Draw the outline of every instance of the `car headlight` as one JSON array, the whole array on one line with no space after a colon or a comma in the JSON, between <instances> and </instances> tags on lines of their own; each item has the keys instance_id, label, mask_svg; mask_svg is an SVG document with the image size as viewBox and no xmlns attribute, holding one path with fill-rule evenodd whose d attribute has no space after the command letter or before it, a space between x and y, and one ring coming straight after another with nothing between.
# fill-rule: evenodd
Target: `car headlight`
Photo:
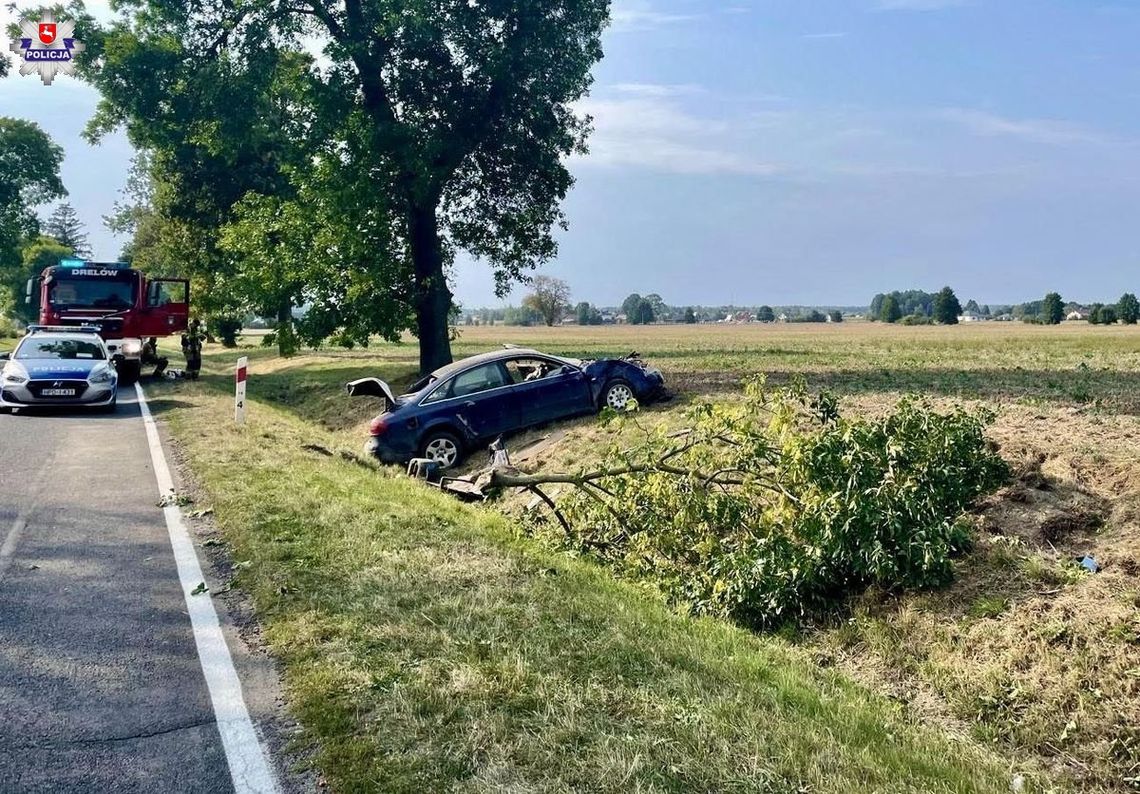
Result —
<instances>
[{"instance_id":1,"label":"car headlight","mask_svg":"<svg viewBox=\"0 0 1140 794\"><path fill-rule=\"evenodd\" d=\"M141 354L142 348L142 344L141 340L130 339L123 341L121 349L124 356L136 356Z\"/></svg>"},{"instance_id":2,"label":"car headlight","mask_svg":"<svg viewBox=\"0 0 1140 794\"><path fill-rule=\"evenodd\" d=\"M3 382L16 385L25 383L29 380L27 374L22 367L8 366L3 371Z\"/></svg>"},{"instance_id":3,"label":"car headlight","mask_svg":"<svg viewBox=\"0 0 1140 794\"><path fill-rule=\"evenodd\" d=\"M92 372L88 379L89 383L94 384L104 384L113 382L115 379L115 373L107 366L103 365Z\"/></svg>"}]
</instances>

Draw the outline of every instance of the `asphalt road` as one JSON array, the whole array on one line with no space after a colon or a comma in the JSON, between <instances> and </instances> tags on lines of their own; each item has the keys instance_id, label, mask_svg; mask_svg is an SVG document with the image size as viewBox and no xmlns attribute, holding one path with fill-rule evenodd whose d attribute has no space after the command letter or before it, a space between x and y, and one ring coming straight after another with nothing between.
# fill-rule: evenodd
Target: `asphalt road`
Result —
<instances>
[{"instance_id":1,"label":"asphalt road","mask_svg":"<svg viewBox=\"0 0 1140 794\"><path fill-rule=\"evenodd\" d=\"M144 426L132 391L121 389L118 412L109 416L75 412L0 415L0 792L229 792L234 790L197 651L161 509Z\"/></svg>"}]
</instances>

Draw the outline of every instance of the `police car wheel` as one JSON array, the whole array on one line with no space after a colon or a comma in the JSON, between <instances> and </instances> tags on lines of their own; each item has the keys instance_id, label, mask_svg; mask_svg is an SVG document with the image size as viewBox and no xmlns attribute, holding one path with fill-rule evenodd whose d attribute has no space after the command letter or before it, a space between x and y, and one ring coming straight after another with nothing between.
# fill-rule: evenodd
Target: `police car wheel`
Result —
<instances>
[{"instance_id":1,"label":"police car wheel","mask_svg":"<svg viewBox=\"0 0 1140 794\"><path fill-rule=\"evenodd\" d=\"M119 375L120 383L128 386L133 385L138 381L141 374L141 363L137 361L123 361L118 365L117 370Z\"/></svg>"}]
</instances>

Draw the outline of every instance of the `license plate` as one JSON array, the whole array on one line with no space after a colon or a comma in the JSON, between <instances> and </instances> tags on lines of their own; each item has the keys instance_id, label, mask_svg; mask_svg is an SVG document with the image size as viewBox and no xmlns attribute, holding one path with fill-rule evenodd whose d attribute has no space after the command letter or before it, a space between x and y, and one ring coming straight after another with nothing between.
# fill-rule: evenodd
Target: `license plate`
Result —
<instances>
[{"instance_id":1,"label":"license plate","mask_svg":"<svg viewBox=\"0 0 1140 794\"><path fill-rule=\"evenodd\" d=\"M68 397L75 396L76 390L74 389L51 388L47 389L42 389L41 395L47 397Z\"/></svg>"}]
</instances>

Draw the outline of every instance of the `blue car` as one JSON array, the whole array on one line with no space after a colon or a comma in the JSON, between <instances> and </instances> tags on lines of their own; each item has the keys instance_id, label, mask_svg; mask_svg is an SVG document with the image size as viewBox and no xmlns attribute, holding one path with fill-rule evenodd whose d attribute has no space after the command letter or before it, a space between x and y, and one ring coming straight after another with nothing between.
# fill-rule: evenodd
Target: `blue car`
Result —
<instances>
[{"instance_id":1,"label":"blue car","mask_svg":"<svg viewBox=\"0 0 1140 794\"><path fill-rule=\"evenodd\" d=\"M15 412L22 408L40 406L91 406L113 413L116 407L118 377L111 355L95 328L40 326L32 325L11 354L0 354L0 409Z\"/></svg>"},{"instance_id":2,"label":"blue car","mask_svg":"<svg viewBox=\"0 0 1140 794\"><path fill-rule=\"evenodd\" d=\"M346 384L349 396L373 396L385 400L385 411L372 420L366 451L385 463L404 463L416 457L431 459L444 469L456 465L465 455L503 435L554 421L595 412L606 406L622 411L634 399L646 403L664 393L664 378L660 371L647 366L635 353L624 358L583 361L555 356L528 349L511 348L464 359L435 371L412 386L408 393L396 397L388 384L378 378L365 378Z\"/></svg>"}]
</instances>

